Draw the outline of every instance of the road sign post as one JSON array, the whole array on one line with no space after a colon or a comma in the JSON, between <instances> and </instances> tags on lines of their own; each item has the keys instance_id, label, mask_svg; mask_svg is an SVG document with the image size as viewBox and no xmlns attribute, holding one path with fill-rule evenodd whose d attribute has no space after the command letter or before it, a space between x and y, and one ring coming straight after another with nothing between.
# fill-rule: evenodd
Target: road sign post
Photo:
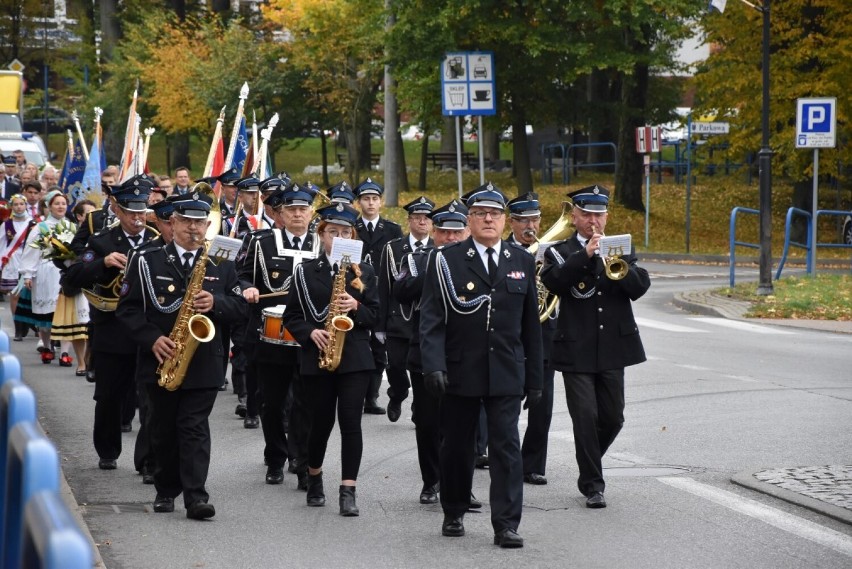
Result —
<instances>
[{"instance_id":1,"label":"road sign post","mask_svg":"<svg viewBox=\"0 0 852 569\"><path fill-rule=\"evenodd\" d=\"M643 159L646 185L645 212L645 248L647 249L649 245L649 223L650 201L650 154L660 150L661 128L659 127L644 126L636 128L635 137L635 148L637 153L644 154Z\"/></svg>"}]
</instances>

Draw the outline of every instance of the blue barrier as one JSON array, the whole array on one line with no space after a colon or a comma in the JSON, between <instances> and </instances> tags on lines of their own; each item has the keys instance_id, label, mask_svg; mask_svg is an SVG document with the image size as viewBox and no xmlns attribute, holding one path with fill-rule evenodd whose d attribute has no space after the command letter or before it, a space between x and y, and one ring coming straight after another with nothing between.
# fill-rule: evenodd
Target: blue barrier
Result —
<instances>
[{"instance_id":1,"label":"blue barrier","mask_svg":"<svg viewBox=\"0 0 852 569\"><path fill-rule=\"evenodd\" d=\"M22 376L20 362L15 356L9 353L0 353L0 387L7 381L12 380L22 381Z\"/></svg>"},{"instance_id":2,"label":"blue barrier","mask_svg":"<svg viewBox=\"0 0 852 569\"><path fill-rule=\"evenodd\" d=\"M8 444L5 510L3 527L2 560L4 567L21 567L21 548L23 536L24 509L29 499L38 492L46 490L59 493L59 464L58 455L54 446L44 435L34 422L21 422L12 429Z\"/></svg>"},{"instance_id":3,"label":"blue barrier","mask_svg":"<svg viewBox=\"0 0 852 569\"><path fill-rule=\"evenodd\" d=\"M758 249L760 244L737 241L735 237L736 224L736 220L739 213L744 213L758 215L759 210L740 207L736 207L732 209L729 226L729 279L730 287L733 288L735 284L735 250L736 246L741 246Z\"/></svg>"},{"instance_id":4,"label":"blue barrier","mask_svg":"<svg viewBox=\"0 0 852 569\"><path fill-rule=\"evenodd\" d=\"M0 330L0 353L9 353L10 351L9 337L5 331Z\"/></svg>"},{"instance_id":5,"label":"blue barrier","mask_svg":"<svg viewBox=\"0 0 852 569\"><path fill-rule=\"evenodd\" d=\"M24 422L34 422L36 418L36 404L33 392L19 381L12 379L4 383L0 389L0 521L4 520L6 501L5 495L8 455L8 445L10 434L15 425ZM2 554L2 535L0 535L0 554Z\"/></svg>"},{"instance_id":6,"label":"blue barrier","mask_svg":"<svg viewBox=\"0 0 852 569\"><path fill-rule=\"evenodd\" d=\"M810 273L811 261L811 256L814 252L810 242L812 217L810 212L794 207L790 207L786 215L785 224L785 239L783 251L776 274L775 279L779 279L787 258L791 245L802 248L807 249L807 260L808 274ZM793 217L797 214L806 218L807 224L807 240L804 244L797 242L791 240L791 229Z\"/></svg>"},{"instance_id":7,"label":"blue barrier","mask_svg":"<svg viewBox=\"0 0 852 569\"><path fill-rule=\"evenodd\" d=\"M75 520L59 495L54 492L43 491L35 494L26 505L24 517L24 531L21 556L22 567L41 569L89 569L94 565L92 548L88 540L79 529Z\"/></svg>"},{"instance_id":8,"label":"blue barrier","mask_svg":"<svg viewBox=\"0 0 852 569\"><path fill-rule=\"evenodd\" d=\"M574 169L587 168L599 166L613 166L617 172L618 154L618 150L615 144L610 142L599 142L597 143L572 144L567 147L565 158L566 169L564 171L564 183L570 183L570 168L567 168L567 163L571 155L571 151L576 148L607 147L611 148L613 152L613 162L602 162L581 164L577 164L576 159L573 164Z\"/></svg>"}]
</instances>

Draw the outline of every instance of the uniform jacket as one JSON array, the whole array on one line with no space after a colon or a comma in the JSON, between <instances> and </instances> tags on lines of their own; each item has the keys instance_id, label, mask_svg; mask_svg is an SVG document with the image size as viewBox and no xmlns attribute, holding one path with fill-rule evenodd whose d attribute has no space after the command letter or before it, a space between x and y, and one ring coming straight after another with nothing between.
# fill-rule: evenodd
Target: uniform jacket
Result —
<instances>
[{"instance_id":1,"label":"uniform jacket","mask_svg":"<svg viewBox=\"0 0 852 569\"><path fill-rule=\"evenodd\" d=\"M550 364L552 348L552 343L556 330L557 319L556 311L546 320L542 324L542 330L543 350L545 367L548 368L552 367ZM510 233L507 239L508 242L515 244L523 249L528 250L529 247L515 240L513 233Z\"/></svg>"},{"instance_id":2,"label":"uniform jacket","mask_svg":"<svg viewBox=\"0 0 852 569\"><path fill-rule=\"evenodd\" d=\"M302 263L295 271L284 317L285 325L302 347L301 374L314 375L327 373L318 367L319 350L309 335L315 329L325 329L325 322L316 318L314 311L322 313L328 305L332 295L333 279L329 263L324 253L319 258ZM351 285L354 275L352 268L346 271L346 292L360 302L358 309L348 314L356 326L347 333L340 364L335 373L346 373L376 369L369 343L370 333L377 323L379 308L378 295L375 284L375 274L371 266L366 263L359 263L362 273L360 279L365 287L362 293Z\"/></svg>"},{"instance_id":3,"label":"uniform jacket","mask_svg":"<svg viewBox=\"0 0 852 569\"><path fill-rule=\"evenodd\" d=\"M138 379L146 384L158 381L156 370L158 363L151 349L159 336L169 336L177 319L189 276L185 274L173 243L163 247L143 249L134 255L122 285L121 298L115 314L119 321L130 334L123 339L138 348ZM233 265L230 261L221 261L218 265L207 262L202 288L214 295L214 309L204 314L212 320L217 334L210 342L199 343L181 389L208 388L221 386L224 382L223 362L224 358L223 346L218 336L222 327L244 320L247 310ZM158 307L167 307L177 304L173 312L164 312Z\"/></svg>"},{"instance_id":4,"label":"uniform jacket","mask_svg":"<svg viewBox=\"0 0 852 569\"><path fill-rule=\"evenodd\" d=\"M69 266L62 278L63 286L89 289L105 297L114 297L113 291L106 288L121 273L117 267L105 267L104 258L112 252L118 252L128 255L131 245L119 224L111 229L103 230L88 239L88 244L80 256L78 262ZM127 330L115 317L115 312L104 312L90 305L90 319L94 329L92 344L92 350L118 354L133 353L137 350L132 342L128 341ZM155 233L146 228L142 243L146 242L155 237Z\"/></svg>"},{"instance_id":5,"label":"uniform jacket","mask_svg":"<svg viewBox=\"0 0 852 569\"><path fill-rule=\"evenodd\" d=\"M412 252L409 235L389 241L383 249L378 272L379 279L378 288L381 306L378 324L375 331L386 332L388 336L410 338L412 332L412 328L410 311L406 311L405 317L401 312L400 304L394 297L392 293L393 284L399 273L401 263L404 257ZM432 243L431 239L427 239L424 243L424 247L430 247Z\"/></svg>"},{"instance_id":6,"label":"uniform jacket","mask_svg":"<svg viewBox=\"0 0 852 569\"><path fill-rule=\"evenodd\" d=\"M90 238L101 231L106 228L109 217L108 211L106 207L93 211L88 213L84 221L78 228L69 246L72 251L79 256L83 254Z\"/></svg>"},{"instance_id":7,"label":"uniform jacket","mask_svg":"<svg viewBox=\"0 0 852 569\"><path fill-rule=\"evenodd\" d=\"M363 253L362 260L375 268L379 266L382 251L384 247L390 240L402 237L402 231L400 225L383 217L379 217L374 226L372 236L370 236L363 218L359 217L356 222L355 227L359 238L363 243Z\"/></svg>"},{"instance_id":8,"label":"uniform jacket","mask_svg":"<svg viewBox=\"0 0 852 569\"><path fill-rule=\"evenodd\" d=\"M422 360L420 346L420 306L427 265L434 249L429 247L408 254L402 259L399 273L393 285L393 297L403 313L410 316L411 333L409 339L409 347L406 364L408 369L418 373L422 373Z\"/></svg>"},{"instance_id":9,"label":"uniform jacket","mask_svg":"<svg viewBox=\"0 0 852 569\"><path fill-rule=\"evenodd\" d=\"M239 267L238 276L242 290L252 287L257 288L260 295L287 291L287 294L260 299L258 303L249 304L249 317L246 329L245 344L257 343L257 357L265 359L276 359L283 358L288 361L295 362L298 355L298 349L269 343L259 340L259 330L262 325L262 313L264 309L286 304L293 298L292 289L293 257L279 256L276 241L276 235L280 235L282 244L285 249L295 249L283 230L273 229L256 232L248 245L246 255ZM315 237L308 232L298 249L311 252Z\"/></svg>"},{"instance_id":10,"label":"uniform jacket","mask_svg":"<svg viewBox=\"0 0 852 569\"><path fill-rule=\"evenodd\" d=\"M597 256L589 258L578 240L576 234L552 246L545 255L545 266L542 272L542 280L549 290L560 296L559 315L553 345L553 367L560 371L592 373L604 370L617 369L642 362L646 359L638 328L633 315L631 302L641 297L650 288L650 279L646 270L638 266L634 254L621 257L630 265L625 279L616 282L606 277L602 260Z\"/></svg>"},{"instance_id":11,"label":"uniform jacket","mask_svg":"<svg viewBox=\"0 0 852 569\"><path fill-rule=\"evenodd\" d=\"M10 179L9 177L5 177L5 181L4 188L2 194L2 199L9 200L12 196L21 192L21 187L19 183L15 181Z\"/></svg>"},{"instance_id":12,"label":"uniform jacket","mask_svg":"<svg viewBox=\"0 0 852 569\"><path fill-rule=\"evenodd\" d=\"M502 242L494 285L477 252L472 237L464 241L447 246L434 253L426 271L420 311L420 340L424 373L446 371L448 375L447 393L462 396L522 396L526 390L543 388L543 361L541 331L538 317L534 258L523 249L506 241ZM472 303L484 296L491 300L482 303L476 311L466 303ZM446 262L447 273L442 270L442 257Z\"/></svg>"}]
</instances>

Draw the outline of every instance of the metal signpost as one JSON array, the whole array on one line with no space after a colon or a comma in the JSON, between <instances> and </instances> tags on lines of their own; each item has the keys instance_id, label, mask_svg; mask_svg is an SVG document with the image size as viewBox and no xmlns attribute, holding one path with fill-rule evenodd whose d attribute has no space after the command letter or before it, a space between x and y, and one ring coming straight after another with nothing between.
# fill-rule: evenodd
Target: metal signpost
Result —
<instances>
[{"instance_id":1,"label":"metal signpost","mask_svg":"<svg viewBox=\"0 0 852 569\"><path fill-rule=\"evenodd\" d=\"M496 115L496 94L494 76L494 52L452 52L446 53L441 64L441 80L443 116L455 116L455 123L457 154L457 173L459 196L463 194L462 173L462 141L459 117L466 115L478 116L478 131L480 183L484 183L484 161L482 135L482 115Z\"/></svg>"},{"instance_id":2,"label":"metal signpost","mask_svg":"<svg viewBox=\"0 0 852 569\"><path fill-rule=\"evenodd\" d=\"M649 226L650 204L650 163L651 153L659 152L661 131L660 127L655 127L645 126L636 128L635 138L636 152L644 155L643 159L646 185L645 212L645 238L644 245L647 250L649 244Z\"/></svg>"},{"instance_id":3,"label":"metal signpost","mask_svg":"<svg viewBox=\"0 0 852 569\"><path fill-rule=\"evenodd\" d=\"M812 203L811 213L810 250L808 273L815 277L816 273L817 232L818 187L819 148L834 148L836 144L836 98L801 98L797 100L796 137L795 148L812 148L814 157L813 170Z\"/></svg>"}]
</instances>

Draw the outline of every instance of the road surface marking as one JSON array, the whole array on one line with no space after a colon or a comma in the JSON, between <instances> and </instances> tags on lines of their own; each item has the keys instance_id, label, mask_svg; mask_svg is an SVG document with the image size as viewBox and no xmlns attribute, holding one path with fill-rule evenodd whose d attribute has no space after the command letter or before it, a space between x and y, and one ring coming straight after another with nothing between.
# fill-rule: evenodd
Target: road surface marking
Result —
<instances>
[{"instance_id":1,"label":"road surface marking","mask_svg":"<svg viewBox=\"0 0 852 569\"><path fill-rule=\"evenodd\" d=\"M661 477L656 480L673 487L677 488L768 524L787 532L832 549L844 555L852 557L852 538L841 533L812 522L758 502L712 486L698 482L688 477Z\"/></svg>"},{"instance_id":2,"label":"road surface marking","mask_svg":"<svg viewBox=\"0 0 852 569\"><path fill-rule=\"evenodd\" d=\"M763 325L758 325L746 322L721 318L711 318L693 317L688 320L735 329L748 332L752 332L761 334L776 335L793 335L797 332L782 330L775 327Z\"/></svg>"},{"instance_id":3,"label":"road surface marking","mask_svg":"<svg viewBox=\"0 0 852 569\"><path fill-rule=\"evenodd\" d=\"M684 333L706 333L709 331L682 326L644 318L635 318L636 323L643 327L653 328L671 332Z\"/></svg>"}]
</instances>

